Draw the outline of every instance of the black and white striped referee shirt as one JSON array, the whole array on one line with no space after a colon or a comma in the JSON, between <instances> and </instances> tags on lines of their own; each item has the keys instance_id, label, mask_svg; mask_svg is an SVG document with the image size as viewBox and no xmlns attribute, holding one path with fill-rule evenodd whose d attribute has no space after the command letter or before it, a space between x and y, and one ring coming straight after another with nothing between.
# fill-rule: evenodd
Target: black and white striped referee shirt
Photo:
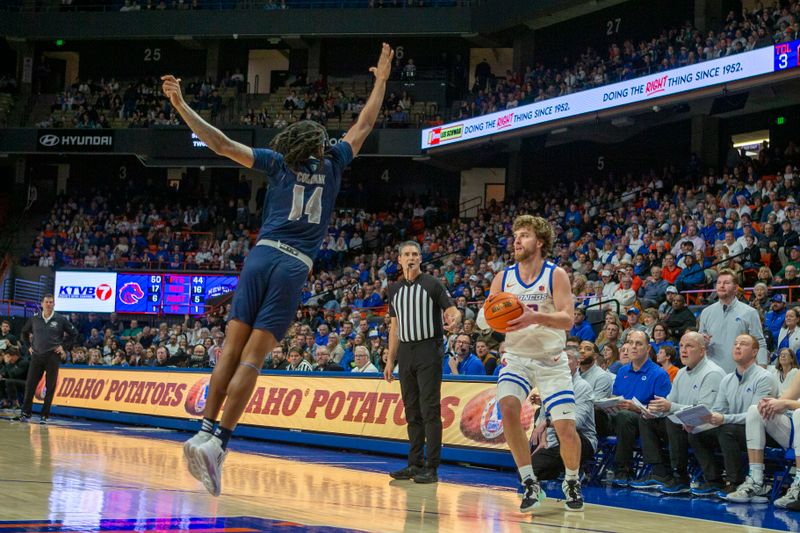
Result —
<instances>
[{"instance_id":1,"label":"black and white striped referee shirt","mask_svg":"<svg viewBox=\"0 0 800 533\"><path fill-rule=\"evenodd\" d=\"M398 337L401 342L417 342L434 338L443 338L443 327L442 312L455 304L446 289L440 281L429 274L421 273L412 281L404 280L393 283L389 288L389 313L391 317L396 317L398 324Z\"/></svg>"}]
</instances>

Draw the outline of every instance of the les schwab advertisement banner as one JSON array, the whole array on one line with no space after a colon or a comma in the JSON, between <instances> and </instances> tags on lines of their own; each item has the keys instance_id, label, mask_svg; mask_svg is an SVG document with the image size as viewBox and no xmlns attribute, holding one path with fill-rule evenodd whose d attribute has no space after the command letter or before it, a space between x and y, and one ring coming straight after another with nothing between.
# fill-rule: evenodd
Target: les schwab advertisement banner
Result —
<instances>
[{"instance_id":1,"label":"les schwab advertisement banner","mask_svg":"<svg viewBox=\"0 0 800 533\"><path fill-rule=\"evenodd\" d=\"M261 376L240 423L261 427L329 433L348 436L391 439L405 441L407 437L404 409L398 381L388 384L382 379L337 378L333 377L280 376ZM59 373L53 405L175 418L199 418L204 407L210 375L184 372L114 371L97 371L93 369L62 368ZM444 381L442 385L443 444L488 449L506 449L502 423L495 397L495 384L490 382ZM523 409L522 421L526 431L531 430L535 409L527 403ZM39 403L45 396L44 378L37 387L35 399Z\"/></svg>"}]
</instances>

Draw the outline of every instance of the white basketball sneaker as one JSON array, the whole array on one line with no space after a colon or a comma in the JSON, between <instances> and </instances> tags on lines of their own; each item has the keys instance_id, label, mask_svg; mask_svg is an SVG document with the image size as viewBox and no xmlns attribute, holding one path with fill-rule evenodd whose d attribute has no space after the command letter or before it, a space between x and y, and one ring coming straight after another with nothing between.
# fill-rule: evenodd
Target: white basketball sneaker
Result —
<instances>
[{"instance_id":1,"label":"white basketball sneaker","mask_svg":"<svg viewBox=\"0 0 800 533\"><path fill-rule=\"evenodd\" d=\"M199 481L202 481L201 472L202 472L202 468L198 461L195 459L194 448L208 441L212 436L209 432L201 431L194 435L184 443L183 448L184 456L186 460L189 471L193 477Z\"/></svg>"},{"instance_id":2,"label":"white basketball sneaker","mask_svg":"<svg viewBox=\"0 0 800 533\"><path fill-rule=\"evenodd\" d=\"M200 465L200 474L201 480L209 493L215 496L219 496L221 492L222 466L227 455L227 450L224 451L217 438L213 438L193 448L193 455Z\"/></svg>"}]
</instances>

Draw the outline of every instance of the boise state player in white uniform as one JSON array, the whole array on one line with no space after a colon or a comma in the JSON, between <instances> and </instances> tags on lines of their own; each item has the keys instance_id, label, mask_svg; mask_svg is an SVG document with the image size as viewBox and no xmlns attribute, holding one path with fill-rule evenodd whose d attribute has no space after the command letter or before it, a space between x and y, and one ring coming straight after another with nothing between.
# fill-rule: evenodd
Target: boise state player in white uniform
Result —
<instances>
[{"instance_id":1,"label":"boise state player in white uniform","mask_svg":"<svg viewBox=\"0 0 800 533\"><path fill-rule=\"evenodd\" d=\"M540 506L545 494L533 472L528 439L520 422L521 408L534 386L538 388L542 408L557 434L566 475L562 488L565 496L565 508L569 511L583 510L583 501L578 474L580 464L581 446L575 423L575 403L571 374L565 352L566 333L573 325L574 306L570 281L566 272L544 258L550 255L555 237L552 228L544 218L527 215L516 217L513 225L515 264L493 279L489 295L504 292L515 294L524 306L524 314L509 323L505 343L504 365L499 373L496 397L500 407L505 436L519 471L523 487L523 497L520 510L526 513ZM477 324L483 329L488 327L481 308Z\"/></svg>"},{"instance_id":2,"label":"boise state player in white uniform","mask_svg":"<svg viewBox=\"0 0 800 533\"><path fill-rule=\"evenodd\" d=\"M216 128L206 122L186 104L181 93L180 80L170 75L162 76L163 91L192 131L216 153L229 158L246 167L266 172L269 186L265 206L265 215L256 245L247 256L234 297L222 354L215 367L209 384L201 431L183 445L190 472L215 496L221 492L221 468L227 452L227 444L252 394L265 357L285 334L300 302L301 292L325 234L340 186L343 170L357 154L374 125L383 102L394 51L384 42L377 66L369 69L375 75L375 85L357 121L347 133L326 155L328 139L325 128L312 121L301 121L287 127L274 138L269 149L254 149L231 140ZM218 426L213 428L224 402L225 408Z\"/></svg>"}]
</instances>

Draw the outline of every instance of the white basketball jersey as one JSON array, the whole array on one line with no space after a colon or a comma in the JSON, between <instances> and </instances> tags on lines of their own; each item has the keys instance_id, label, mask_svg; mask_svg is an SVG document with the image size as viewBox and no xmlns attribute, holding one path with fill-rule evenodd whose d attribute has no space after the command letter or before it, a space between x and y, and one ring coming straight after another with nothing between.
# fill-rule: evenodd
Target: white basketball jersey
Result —
<instances>
[{"instance_id":1,"label":"white basketball jersey","mask_svg":"<svg viewBox=\"0 0 800 533\"><path fill-rule=\"evenodd\" d=\"M518 265L506 268L503 275L502 290L515 295L521 303L535 311L553 314L556 310L552 293L553 275L556 265L546 260L537 279L527 285L521 281L518 271ZM507 333L505 343L505 352L517 356L538 359L561 353L565 349L566 337L565 331L537 324L535 324L518 331Z\"/></svg>"}]
</instances>

